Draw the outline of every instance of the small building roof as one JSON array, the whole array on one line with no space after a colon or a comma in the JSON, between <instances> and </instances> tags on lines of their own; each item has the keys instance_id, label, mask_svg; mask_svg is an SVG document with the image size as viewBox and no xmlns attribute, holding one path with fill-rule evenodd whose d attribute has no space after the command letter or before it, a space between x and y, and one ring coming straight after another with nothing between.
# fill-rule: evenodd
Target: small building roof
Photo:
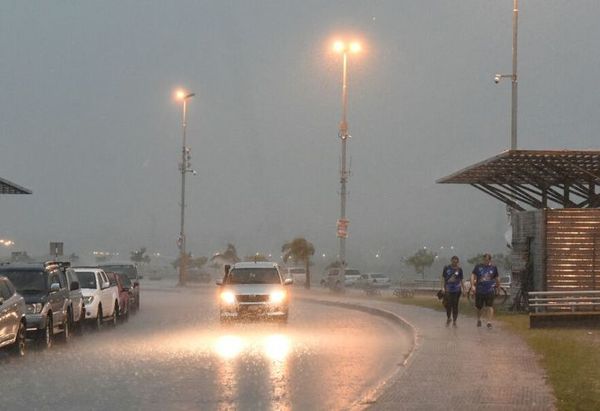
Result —
<instances>
[{"instance_id":1,"label":"small building roof","mask_svg":"<svg viewBox=\"0 0 600 411\"><path fill-rule=\"evenodd\" d=\"M448 184L469 184L514 208L524 210L524 205L536 208L547 208L549 200L561 206L567 208L600 207L600 199L595 187L600 185L600 151L585 150L509 150L465 168L438 180L437 183Z\"/></svg>"},{"instance_id":2,"label":"small building roof","mask_svg":"<svg viewBox=\"0 0 600 411\"><path fill-rule=\"evenodd\" d=\"M0 194L32 194L32 191L18 185L2 178L0 178Z\"/></svg>"}]
</instances>

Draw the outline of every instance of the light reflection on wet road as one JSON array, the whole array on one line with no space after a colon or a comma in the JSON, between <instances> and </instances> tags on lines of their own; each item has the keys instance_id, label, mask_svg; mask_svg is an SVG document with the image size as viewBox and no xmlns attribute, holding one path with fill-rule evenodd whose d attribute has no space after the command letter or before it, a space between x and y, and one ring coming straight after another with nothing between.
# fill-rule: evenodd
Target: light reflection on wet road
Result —
<instances>
[{"instance_id":1,"label":"light reflection on wet road","mask_svg":"<svg viewBox=\"0 0 600 411\"><path fill-rule=\"evenodd\" d=\"M408 349L408 340L397 328L383 319L355 311L300 302L293 303L288 324L253 322L221 326L214 302L214 287L209 287L178 292L144 291L141 312L116 329L106 329L99 333L90 332L73 339L69 345L57 345L50 352L30 351L25 359L0 358L0 394L2 410L23 409L99 410L316 410L347 409L383 378L394 371Z\"/></svg>"}]
</instances>

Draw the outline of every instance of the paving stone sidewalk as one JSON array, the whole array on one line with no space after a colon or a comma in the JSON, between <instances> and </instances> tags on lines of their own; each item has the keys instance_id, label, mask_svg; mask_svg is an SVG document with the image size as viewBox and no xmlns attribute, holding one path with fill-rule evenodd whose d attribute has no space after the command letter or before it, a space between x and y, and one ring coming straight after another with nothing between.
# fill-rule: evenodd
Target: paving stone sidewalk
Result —
<instances>
[{"instance_id":1,"label":"paving stone sidewalk","mask_svg":"<svg viewBox=\"0 0 600 411\"><path fill-rule=\"evenodd\" d=\"M493 329L476 328L476 321L473 317L459 316L457 327L445 327L445 313L426 308L389 302L353 298L346 296L333 295L326 291L316 289L310 292L297 290L298 297L368 306L393 313L412 326L415 333L415 348L405 364L399 358L399 372L381 388L375 402L365 407L370 411L393 410L555 410L555 398L536 355L520 337L510 332L500 322L493 322Z\"/></svg>"}]
</instances>

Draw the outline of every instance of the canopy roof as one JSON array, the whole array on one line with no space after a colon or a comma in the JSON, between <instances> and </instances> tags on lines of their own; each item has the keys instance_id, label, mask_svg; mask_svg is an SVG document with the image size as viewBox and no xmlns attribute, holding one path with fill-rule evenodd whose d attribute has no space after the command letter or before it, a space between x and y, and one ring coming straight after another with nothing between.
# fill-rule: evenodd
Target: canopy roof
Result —
<instances>
[{"instance_id":1,"label":"canopy roof","mask_svg":"<svg viewBox=\"0 0 600 411\"><path fill-rule=\"evenodd\" d=\"M0 194L32 194L32 191L29 190L11 182L4 179L0 178Z\"/></svg>"},{"instance_id":2,"label":"canopy roof","mask_svg":"<svg viewBox=\"0 0 600 411\"><path fill-rule=\"evenodd\" d=\"M509 150L456 172L436 182L446 184L469 184L479 189L516 209L524 210L524 204L534 208L547 208L550 201L567 208L597 207L600 205L600 200L595 187L600 184L600 151L574 150L551 151L527 150Z\"/></svg>"}]
</instances>

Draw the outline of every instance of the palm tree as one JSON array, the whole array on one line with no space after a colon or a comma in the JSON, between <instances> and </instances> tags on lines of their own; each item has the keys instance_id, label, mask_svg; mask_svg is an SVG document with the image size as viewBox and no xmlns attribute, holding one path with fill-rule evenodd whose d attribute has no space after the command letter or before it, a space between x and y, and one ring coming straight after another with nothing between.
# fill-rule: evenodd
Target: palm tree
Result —
<instances>
[{"instance_id":1,"label":"palm tree","mask_svg":"<svg viewBox=\"0 0 600 411\"><path fill-rule=\"evenodd\" d=\"M406 264L414 267L416 272L422 275L423 280L424 278L425 267L426 268L431 266L435 260L436 254L426 249L421 249L411 256L405 261Z\"/></svg>"},{"instance_id":2,"label":"palm tree","mask_svg":"<svg viewBox=\"0 0 600 411\"><path fill-rule=\"evenodd\" d=\"M310 290L310 273L309 269L310 263L310 257L315 254L315 249L312 243L303 238L299 237L286 244L282 245L283 261L286 262L291 258L296 261L302 261L305 263L306 273L306 280L305 287Z\"/></svg>"}]
</instances>

